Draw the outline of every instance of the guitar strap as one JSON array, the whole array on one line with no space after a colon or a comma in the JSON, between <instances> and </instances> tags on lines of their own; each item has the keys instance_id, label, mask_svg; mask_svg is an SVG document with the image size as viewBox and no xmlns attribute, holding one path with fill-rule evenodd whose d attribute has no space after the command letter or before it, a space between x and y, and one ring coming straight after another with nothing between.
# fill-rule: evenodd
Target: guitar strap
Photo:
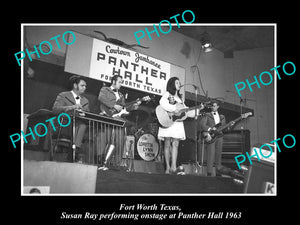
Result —
<instances>
[{"instance_id":1,"label":"guitar strap","mask_svg":"<svg viewBox=\"0 0 300 225\"><path fill-rule=\"evenodd\" d=\"M118 93L120 97L116 102L116 104L121 105L123 106L125 101L123 94L119 91L118 92Z\"/></svg>"}]
</instances>

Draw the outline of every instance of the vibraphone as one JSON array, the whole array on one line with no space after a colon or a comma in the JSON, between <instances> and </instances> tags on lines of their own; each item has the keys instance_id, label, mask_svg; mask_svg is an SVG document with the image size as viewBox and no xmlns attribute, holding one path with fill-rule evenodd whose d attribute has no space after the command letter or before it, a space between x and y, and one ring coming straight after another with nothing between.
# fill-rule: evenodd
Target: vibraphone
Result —
<instances>
[{"instance_id":1,"label":"vibraphone","mask_svg":"<svg viewBox=\"0 0 300 225\"><path fill-rule=\"evenodd\" d=\"M85 153L84 159L85 157L84 163L89 164L95 164L97 165L102 164L107 156L110 145L114 144L114 151L110 160L110 163L114 165L120 165L121 163L124 146L125 128L125 120L118 118L114 118L103 115L96 114L88 112L78 111L80 110L74 110L72 117L72 140L71 138L72 145L73 161L75 161L76 145L75 147L76 127L76 123L80 121L84 122L87 126L87 138L84 140L88 140L83 143L82 149L83 148Z\"/></svg>"}]
</instances>

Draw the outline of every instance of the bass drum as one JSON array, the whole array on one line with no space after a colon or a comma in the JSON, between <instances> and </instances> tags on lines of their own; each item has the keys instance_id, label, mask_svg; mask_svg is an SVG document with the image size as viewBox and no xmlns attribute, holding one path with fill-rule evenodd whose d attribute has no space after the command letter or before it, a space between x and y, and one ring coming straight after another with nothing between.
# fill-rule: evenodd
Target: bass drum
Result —
<instances>
[{"instance_id":1,"label":"bass drum","mask_svg":"<svg viewBox=\"0 0 300 225\"><path fill-rule=\"evenodd\" d=\"M148 133L145 133L139 137L136 144L136 149L139 157L144 160L147 161L153 161L157 156L159 152L159 145L157 140L153 135Z\"/></svg>"}]
</instances>

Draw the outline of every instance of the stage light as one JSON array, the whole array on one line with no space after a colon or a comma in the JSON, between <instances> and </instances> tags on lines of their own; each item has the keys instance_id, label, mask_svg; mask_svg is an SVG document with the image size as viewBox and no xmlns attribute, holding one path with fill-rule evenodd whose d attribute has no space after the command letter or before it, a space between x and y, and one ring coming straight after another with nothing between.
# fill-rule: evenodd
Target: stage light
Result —
<instances>
[{"instance_id":1,"label":"stage light","mask_svg":"<svg viewBox=\"0 0 300 225\"><path fill-rule=\"evenodd\" d=\"M211 52L213 49L210 39L210 35L205 31L201 36L201 40L200 38L202 46L202 51L206 53L209 52Z\"/></svg>"},{"instance_id":2,"label":"stage light","mask_svg":"<svg viewBox=\"0 0 300 225\"><path fill-rule=\"evenodd\" d=\"M211 43L207 43L204 45L202 45L202 48L203 52L208 53L206 52L211 52L213 49Z\"/></svg>"}]
</instances>

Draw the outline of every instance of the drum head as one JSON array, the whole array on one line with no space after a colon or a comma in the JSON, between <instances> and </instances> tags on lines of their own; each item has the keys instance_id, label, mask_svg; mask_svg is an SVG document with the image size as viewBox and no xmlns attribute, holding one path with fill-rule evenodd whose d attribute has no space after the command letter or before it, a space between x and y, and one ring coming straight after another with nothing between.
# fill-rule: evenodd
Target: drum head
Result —
<instances>
[{"instance_id":1,"label":"drum head","mask_svg":"<svg viewBox=\"0 0 300 225\"><path fill-rule=\"evenodd\" d=\"M143 160L147 161L151 161L155 159L158 154L159 146L157 141L155 137L151 134L146 133L142 135L141 135L138 140L137 143L137 151L139 155Z\"/></svg>"}]
</instances>

